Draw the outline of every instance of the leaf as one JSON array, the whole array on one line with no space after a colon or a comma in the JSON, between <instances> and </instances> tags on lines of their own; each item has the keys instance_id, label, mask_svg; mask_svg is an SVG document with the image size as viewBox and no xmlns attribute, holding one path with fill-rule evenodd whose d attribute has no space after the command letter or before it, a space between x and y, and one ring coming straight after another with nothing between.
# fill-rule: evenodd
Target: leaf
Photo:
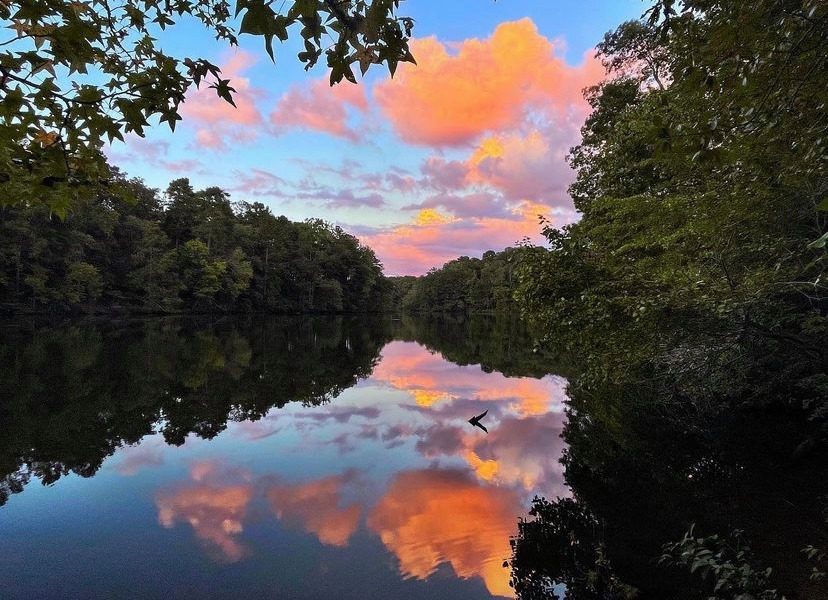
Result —
<instances>
[{"instance_id":1,"label":"leaf","mask_svg":"<svg viewBox=\"0 0 828 600\"><path fill-rule=\"evenodd\" d=\"M808 244L808 249L818 249L825 248L826 244L828 244L828 231L822 235L822 236Z\"/></svg>"}]
</instances>

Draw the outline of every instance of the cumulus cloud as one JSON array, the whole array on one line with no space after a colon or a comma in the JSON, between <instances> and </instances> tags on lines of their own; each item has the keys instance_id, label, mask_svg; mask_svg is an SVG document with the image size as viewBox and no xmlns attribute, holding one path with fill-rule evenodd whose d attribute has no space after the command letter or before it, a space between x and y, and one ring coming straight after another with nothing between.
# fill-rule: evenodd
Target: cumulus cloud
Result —
<instances>
[{"instance_id":1,"label":"cumulus cloud","mask_svg":"<svg viewBox=\"0 0 828 600\"><path fill-rule=\"evenodd\" d=\"M527 134L509 133L485 138L477 147L467 162L469 182L489 186L502 192L505 198L512 201L528 200L571 209L572 204L566 190L574 175L565 160L569 145L575 141L577 125L574 132L568 130L547 132L534 129Z\"/></svg>"},{"instance_id":2,"label":"cumulus cloud","mask_svg":"<svg viewBox=\"0 0 828 600\"><path fill-rule=\"evenodd\" d=\"M435 146L455 146L470 143L486 132L517 128L530 111L564 114L581 102L581 90L601 78L604 70L596 59L585 57L581 65L572 68L557 54L555 43L541 35L533 22L527 18L518 21L502 23L488 39L467 39L451 47L433 37L412 41L412 48L419 65L401 65L395 78L376 85L374 96L397 133L407 142Z\"/></svg>"}]
</instances>

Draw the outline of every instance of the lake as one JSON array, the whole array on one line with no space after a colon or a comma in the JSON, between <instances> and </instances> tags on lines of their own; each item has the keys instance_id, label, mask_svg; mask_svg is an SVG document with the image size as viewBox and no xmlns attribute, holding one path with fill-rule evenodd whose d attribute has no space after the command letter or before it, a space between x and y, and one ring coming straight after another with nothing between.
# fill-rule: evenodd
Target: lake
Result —
<instances>
[{"instance_id":1,"label":"lake","mask_svg":"<svg viewBox=\"0 0 828 600\"><path fill-rule=\"evenodd\" d=\"M476 317L258 317L76 321L54 326L23 320L0 324L0 595L3 599L218 598L480 599L512 596L511 576L527 598L551 598L565 588L570 598L700 599L711 595L712 580L659 560L668 544L678 542L692 526L700 546L738 552L751 586L760 591L773 584L790 600L828 598L827 580L813 577L814 562L802 549L828 545L825 527L827 486L825 451L818 443L818 425L796 410L698 409L701 399L667 405L645 380L593 389L567 385L567 363L536 350L526 328L514 318ZM536 494L554 502L523 525ZM479 428L467 421L484 413Z\"/></svg>"},{"instance_id":2,"label":"lake","mask_svg":"<svg viewBox=\"0 0 828 600\"><path fill-rule=\"evenodd\" d=\"M509 596L510 539L534 495L567 496L561 462L566 379L551 371L548 360L533 353L530 338L515 320L316 317L256 317L239 319L161 319L73 323L46 328L27 322L6 323L0 330L0 420L0 575L3 598L368 598L484 598ZM467 421L485 411L484 432Z\"/></svg>"}]
</instances>

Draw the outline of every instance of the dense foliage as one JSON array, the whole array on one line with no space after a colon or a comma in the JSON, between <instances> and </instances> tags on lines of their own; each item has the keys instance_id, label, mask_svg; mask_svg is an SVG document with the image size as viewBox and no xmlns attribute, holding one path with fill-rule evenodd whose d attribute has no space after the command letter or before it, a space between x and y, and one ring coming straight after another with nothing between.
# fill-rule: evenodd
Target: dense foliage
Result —
<instances>
[{"instance_id":1,"label":"dense foliage","mask_svg":"<svg viewBox=\"0 0 828 600\"><path fill-rule=\"evenodd\" d=\"M517 284L516 269L523 252L523 248L508 248L500 252L486 251L480 259L463 256L453 260L419 278L395 278L402 309L408 312L504 312L513 307L513 294Z\"/></svg>"},{"instance_id":2,"label":"dense foliage","mask_svg":"<svg viewBox=\"0 0 828 600\"><path fill-rule=\"evenodd\" d=\"M813 545L817 557L827 538L818 497L826 493L825 447L828 430L828 288L825 283L828 212L828 113L825 109L825 82L828 78L828 4L814 0L760 0L753 2L660 0L642 21L626 23L607 35L598 50L612 76L586 93L593 110L582 129L583 141L569 155L578 177L570 190L583 219L564 230L545 229L551 247L530 249L519 269L518 302L542 340L564 351L572 364L565 468L579 511L559 502L537 503L535 518L522 526L511 568L521 597L535 598L553 582L573 582L566 598L619 598L628 592L608 579L609 565L644 598L731 598L822 597L826 589L808 577L811 568L799 550ZM591 550L573 558L555 549L559 534L544 514L589 514L599 533L586 541ZM697 578L692 586L676 574L677 565ZM788 524L803 520L813 525L780 533ZM533 546L546 535L550 540L545 555ZM671 566L654 562L665 551ZM698 520L695 535L681 537Z\"/></svg>"},{"instance_id":3,"label":"dense foliage","mask_svg":"<svg viewBox=\"0 0 828 600\"><path fill-rule=\"evenodd\" d=\"M617 76L588 91L594 110L583 128L583 142L570 156L579 173L572 190L583 219L562 231L546 228L552 250L536 249L521 265L519 295L521 306L547 339L563 346L583 368L577 385L590 390L605 383L645 379L664 391L664 400L705 402L721 406L781 402L806 409L815 420L825 421L827 389L825 335L828 330L828 296L823 278L828 261L821 239L828 223L823 201L828 193L828 161L820 139L812 139L814 126L828 127L824 113L824 82L828 76L828 8L822 3L766 1L753 6L727 2L684 3L682 14L656 24L628 23L607 36L601 48L603 58ZM768 61L758 48L752 68L740 70L726 56L738 46L774 49ZM793 84L789 78L801 72L809 77L788 94L789 109L783 110L768 99ZM704 118L717 133L698 132Z\"/></svg>"},{"instance_id":4,"label":"dense foliage","mask_svg":"<svg viewBox=\"0 0 828 600\"><path fill-rule=\"evenodd\" d=\"M117 185L78 205L65 220L54 219L44 205L0 207L0 306L13 311L121 310L150 312L217 311L325 312L381 310L389 300L390 283L382 275L381 266L373 252L344 231L319 220L296 223L273 215L262 203L232 203L228 194L216 187L195 191L186 179L173 180L163 197L137 180L119 177Z\"/></svg>"},{"instance_id":5,"label":"dense foliage","mask_svg":"<svg viewBox=\"0 0 828 600\"><path fill-rule=\"evenodd\" d=\"M310 69L325 54L332 85L344 79L355 83L354 64L364 73L373 64L386 64L393 76L399 61L414 62L407 45L414 21L395 15L401 0L303 0L275 3L265 0L163 0L116 2L109 0L17 0L0 2L0 25L9 34L0 40L0 181L10 193L0 196L0 204L41 202L62 216L80 199L92 197L96 186L106 180L110 172L100 152L103 142L122 138L126 132L141 135L152 119L175 127L188 90L201 84L213 89L219 97L232 104L234 91L231 80L223 79L219 67L200 57L174 57L163 50L158 38L178 21L196 20L222 41L235 46L240 33L261 37L272 60L274 38L285 42L292 32L305 42L297 58Z\"/></svg>"}]
</instances>

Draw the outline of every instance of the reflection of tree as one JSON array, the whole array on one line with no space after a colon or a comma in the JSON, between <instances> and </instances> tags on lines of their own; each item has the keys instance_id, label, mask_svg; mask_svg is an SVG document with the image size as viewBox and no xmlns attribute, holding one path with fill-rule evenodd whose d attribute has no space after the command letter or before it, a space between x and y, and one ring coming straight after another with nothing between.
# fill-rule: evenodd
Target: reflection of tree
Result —
<instances>
[{"instance_id":1,"label":"reflection of tree","mask_svg":"<svg viewBox=\"0 0 828 600\"><path fill-rule=\"evenodd\" d=\"M518 376L541 377L550 373L563 374L558 361L552 359L549 355L534 348L532 338L524 323L515 314L500 315L434 315L422 316L404 315L393 335L398 339L418 342L433 351L439 352L448 360L459 365L480 364L482 369L487 372L498 371L507 376Z\"/></svg>"},{"instance_id":2,"label":"reflection of tree","mask_svg":"<svg viewBox=\"0 0 828 600\"><path fill-rule=\"evenodd\" d=\"M535 517L522 525L514 544L513 577L521 598L552 597L538 593L551 581L569 584L568 598L623 598L621 581L640 590L638 598L700 598L712 593L713 583L678 567L658 564L665 543L679 540L694 522L697 536L741 530L755 552L743 566L774 569L769 583L791 598L821 597L816 582L809 581L810 566L800 552L807 544L823 545L828 535L821 520L819 498L827 492L824 449L801 459L792 458L808 426L802 415L781 409L762 411L732 411L711 416L699 411L661 402L643 385L629 385L597 390L570 389L571 403L564 439L569 445L564 458L566 480L573 490L575 501L535 502Z\"/></svg>"},{"instance_id":3,"label":"reflection of tree","mask_svg":"<svg viewBox=\"0 0 828 600\"><path fill-rule=\"evenodd\" d=\"M53 328L17 327L3 331L0 352L0 505L13 493L19 492L33 476L48 485L70 472L85 476L94 475L106 457L123 445L135 443L148 433L159 430L169 444L181 444L190 433L206 438L214 437L231 421L259 418L272 408L295 402L316 405L326 402L371 373L380 349L388 339L379 321L356 321L341 318L277 318L204 324L179 320L135 322L120 326L90 324Z\"/></svg>"}]
</instances>

